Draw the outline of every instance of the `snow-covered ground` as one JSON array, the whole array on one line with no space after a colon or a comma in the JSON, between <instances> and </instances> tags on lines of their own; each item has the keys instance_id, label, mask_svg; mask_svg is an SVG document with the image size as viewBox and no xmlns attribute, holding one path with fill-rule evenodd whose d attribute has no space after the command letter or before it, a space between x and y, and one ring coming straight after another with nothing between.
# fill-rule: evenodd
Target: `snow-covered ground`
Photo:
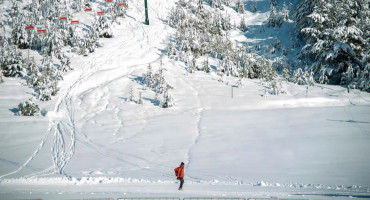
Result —
<instances>
[{"instance_id":1,"label":"snow-covered ground","mask_svg":"<svg viewBox=\"0 0 370 200\"><path fill-rule=\"evenodd\" d=\"M347 89L339 86L318 85L307 87L284 82L285 94L274 96L265 95L265 88L259 80L244 80L243 88L235 88L237 78L225 77L221 83L217 74L200 72L188 74L183 63L162 56L170 35L175 31L166 24L168 11L176 3L172 0L150 0L149 4L150 26L144 24L144 2L131 1L126 18L120 19L121 25L114 25L114 39L102 39L104 46L86 57L72 55L72 66L76 69L66 74L60 85L60 93L53 101L39 103L44 115L33 117L15 116L13 112L19 103L31 97L33 91L25 85L24 80L8 77L0 87L0 199L38 198L57 199L141 196L169 196L268 197L319 199L347 199L351 197L370 198L370 94L357 91L347 93ZM175 88L169 91L175 102L175 107L164 109L154 104L154 92L144 87L140 81L150 62L154 70L159 69L161 59L166 69L164 78ZM185 190L178 192L173 169L185 161ZM127 100L132 87L136 98L141 90L144 102L143 106ZM248 21L252 26L264 20L257 17ZM267 13L258 13L257 16L267 17Z\"/></svg>"}]
</instances>

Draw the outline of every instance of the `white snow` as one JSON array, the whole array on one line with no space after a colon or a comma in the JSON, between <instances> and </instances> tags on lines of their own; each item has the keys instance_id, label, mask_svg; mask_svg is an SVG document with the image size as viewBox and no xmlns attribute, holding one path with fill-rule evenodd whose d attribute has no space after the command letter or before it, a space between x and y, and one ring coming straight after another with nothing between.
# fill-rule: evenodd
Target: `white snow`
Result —
<instances>
[{"instance_id":1,"label":"white snow","mask_svg":"<svg viewBox=\"0 0 370 200\"><path fill-rule=\"evenodd\" d=\"M170 0L150 0L149 4L150 26L144 25L144 6L142 1L129 1L130 5L126 18L120 20L121 24L113 27L115 37L111 39L101 39L103 46L87 57L75 56L71 59L74 70L68 73L59 85L61 89L56 99L48 102L37 102L47 112L45 116L27 117L15 116L11 109L32 96L32 89L26 87L23 80L15 78L5 78L5 83L0 85L0 199L13 198L33 198L58 199L139 196L182 196L271 197L322 199L347 199L350 195L370 198L370 160L368 156L370 149L370 94L354 90L347 94L347 88L319 84L307 87L284 82L285 94L264 96L266 88L259 80L244 80L243 88L233 88L234 95L231 99L231 87L236 84L238 78L226 77L219 83L217 74L200 72L188 74L183 63L162 56L165 69L165 78L175 88L169 91L175 101L175 107L164 109L152 104L155 93L138 82L150 62L155 70L159 68L161 56L171 34L176 32L165 23L167 14L176 1ZM185 162L185 191L177 191L177 185L173 170L181 162ZM257 26L267 17L268 13L251 14L247 10L246 24ZM144 105L126 101L132 87L136 96L142 91ZM88 15L82 14L77 17L82 23L89 23ZM345 196L308 196L318 194L336 194ZM244 39L242 34L236 34L234 38ZM307 194L304 196L291 196L294 194ZM232 18L236 18L238 14L232 13ZM271 33L261 33L265 36Z\"/></svg>"}]
</instances>

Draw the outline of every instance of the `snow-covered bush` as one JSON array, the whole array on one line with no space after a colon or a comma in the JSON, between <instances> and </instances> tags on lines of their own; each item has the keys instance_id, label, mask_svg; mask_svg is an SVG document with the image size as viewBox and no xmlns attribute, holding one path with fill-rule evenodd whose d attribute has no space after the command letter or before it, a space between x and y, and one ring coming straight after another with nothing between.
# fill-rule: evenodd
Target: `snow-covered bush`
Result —
<instances>
[{"instance_id":1,"label":"snow-covered bush","mask_svg":"<svg viewBox=\"0 0 370 200\"><path fill-rule=\"evenodd\" d=\"M39 112L40 114L40 110L39 106L30 99L24 103L20 103L18 106L19 111L19 115L26 116L33 116L38 114Z\"/></svg>"}]
</instances>

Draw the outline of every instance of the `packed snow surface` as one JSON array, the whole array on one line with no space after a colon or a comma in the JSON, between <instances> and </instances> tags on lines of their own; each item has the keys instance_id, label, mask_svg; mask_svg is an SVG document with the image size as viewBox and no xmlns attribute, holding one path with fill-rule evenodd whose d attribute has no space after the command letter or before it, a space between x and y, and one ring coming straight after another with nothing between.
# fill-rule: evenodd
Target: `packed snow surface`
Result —
<instances>
[{"instance_id":1,"label":"packed snow surface","mask_svg":"<svg viewBox=\"0 0 370 200\"><path fill-rule=\"evenodd\" d=\"M74 70L68 73L59 85L61 89L57 98L49 102L40 102L40 107L44 109L44 115L33 117L15 116L12 110L20 102L32 97L32 89L25 87L24 80L8 77L0 87L0 198L31 198L59 199L97 197L150 196L187 196L290 197L294 194L321 195L327 196L294 196L319 199L358 197L369 198L370 176L370 94L353 90L347 94L347 89L339 86L318 85L306 87L284 82L285 94L277 95L266 95L264 85L258 80L245 79L241 88L234 87L238 79L226 76L221 82L215 73L207 74L203 72L188 74L183 63L172 60L163 55L169 36L176 32L166 24L167 13L176 2L171 0L150 0L149 4L150 26L144 24L144 2L131 1L127 16L113 28L115 37L111 39L102 39L103 47L86 57L71 54ZM169 91L176 105L165 110L154 103L155 93L141 84L142 75L150 63L155 71L159 68L161 58L165 69L165 78L174 89ZM173 169L181 163L185 163L185 190L178 192ZM143 105L128 101L131 87L136 97L141 90L144 101ZM267 13L259 13L257 17L247 22L254 25L266 18Z\"/></svg>"}]
</instances>

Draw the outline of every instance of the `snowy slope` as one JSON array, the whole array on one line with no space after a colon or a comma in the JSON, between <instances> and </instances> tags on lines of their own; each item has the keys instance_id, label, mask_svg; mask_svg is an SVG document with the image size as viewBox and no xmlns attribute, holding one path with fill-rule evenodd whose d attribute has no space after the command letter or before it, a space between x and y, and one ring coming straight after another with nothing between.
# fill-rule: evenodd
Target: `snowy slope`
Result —
<instances>
[{"instance_id":1,"label":"snowy slope","mask_svg":"<svg viewBox=\"0 0 370 200\"><path fill-rule=\"evenodd\" d=\"M125 18L120 20L121 24L113 27L115 38L102 40L103 46L87 57L74 56L71 61L75 69L67 74L59 86L61 90L56 100L40 104L45 110L45 116L31 117L15 116L11 109L16 107L19 102L31 97L32 91L24 85L23 80L6 78L5 83L0 85L0 180L0 197L60 199L109 196L117 198L123 195L136 196L154 195L165 196L256 196L262 197L279 196L286 197L292 194L322 194L369 195L370 179L369 141L370 125L370 94L357 91L347 93L346 89L338 86L316 85L308 88L284 82L285 94L274 96L265 96L265 87L257 80L244 80L243 88L233 88L233 99L231 95L231 87L237 83L237 78L226 77L222 83L216 74L200 72L188 74L183 63L162 56L170 35L176 32L166 24L168 11L176 2L171 0L153 0L149 2L150 26L143 25L144 15L143 2L130 1L130 7ZM155 70L159 68L161 56L165 69L165 78L175 88L169 91L175 101L175 107L164 109L154 104L155 93L145 87L139 82L149 63ZM186 163L185 192L177 193L173 170L182 161ZM137 98L139 90L143 95L144 105L126 101L132 87ZM248 21L249 25L257 24L268 14L258 13L256 18ZM247 40L240 32L236 37Z\"/></svg>"}]
</instances>

